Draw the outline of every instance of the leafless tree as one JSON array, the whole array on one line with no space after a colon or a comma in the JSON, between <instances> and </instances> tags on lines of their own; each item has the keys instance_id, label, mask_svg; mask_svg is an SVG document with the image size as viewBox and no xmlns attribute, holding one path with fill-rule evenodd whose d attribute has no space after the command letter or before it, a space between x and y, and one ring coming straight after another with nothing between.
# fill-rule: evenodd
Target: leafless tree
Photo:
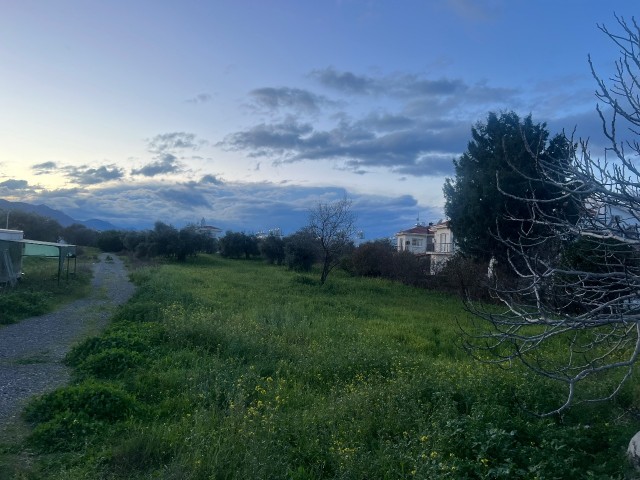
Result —
<instances>
[{"instance_id":1,"label":"leafless tree","mask_svg":"<svg viewBox=\"0 0 640 480\"><path fill-rule=\"evenodd\" d=\"M342 256L351 245L355 232L355 225L356 217L351 210L351 201L345 197L341 200L331 203L320 203L310 211L308 229L318 240L321 249L322 267L320 283L324 284L331 270L338 265Z\"/></svg>"},{"instance_id":2,"label":"leafless tree","mask_svg":"<svg viewBox=\"0 0 640 480\"><path fill-rule=\"evenodd\" d=\"M640 156L640 144L637 140L640 130L640 29L634 18L630 24L621 17L616 17L621 33L614 33L601 24L597 27L619 47L619 57L615 64L615 73L607 82L598 75L590 57L589 64L598 86L596 95L601 104L596 108L609 145L600 156L592 155L587 141L581 141L571 164L535 158L535 147L530 150L545 181L553 184L560 193L553 201L562 200L575 203L577 214L569 216L542 207L542 200L536 199L533 180L529 195L517 198L528 204L528 217L508 217L522 226L520 238L516 240L495 237L507 248L511 278L507 281L500 275L492 279L492 293L503 307L491 309L470 305L483 321L480 332L469 331L468 343L477 356L487 361L505 362L520 361L537 373L566 385L566 395L557 407L543 414L560 414L574 404L608 399L616 395L630 377L640 351L640 174L636 164ZM537 223L548 225L544 236L530 234L528 227Z\"/></svg>"}]
</instances>

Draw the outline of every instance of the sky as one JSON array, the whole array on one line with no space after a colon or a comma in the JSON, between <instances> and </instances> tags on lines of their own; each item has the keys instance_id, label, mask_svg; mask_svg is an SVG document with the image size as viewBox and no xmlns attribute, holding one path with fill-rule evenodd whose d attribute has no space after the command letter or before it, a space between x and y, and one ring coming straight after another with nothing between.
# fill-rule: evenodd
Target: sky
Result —
<instances>
[{"instance_id":1,"label":"sky","mask_svg":"<svg viewBox=\"0 0 640 480\"><path fill-rule=\"evenodd\" d=\"M613 73L620 50L597 26L620 32L615 15L631 20L637 0L313 0L172 0L0 0L0 199L48 205L80 220L99 218L122 228L147 229L157 220L179 227L202 221L226 230L254 233L279 228L287 235L303 227L313 206L348 198L365 239L384 238L420 222L434 222L444 218L443 182L454 175L453 160L465 152L473 125L486 119L489 112L512 111L545 123L552 134L566 130L589 140L594 153L604 148L588 54L600 76L607 80Z\"/></svg>"}]
</instances>

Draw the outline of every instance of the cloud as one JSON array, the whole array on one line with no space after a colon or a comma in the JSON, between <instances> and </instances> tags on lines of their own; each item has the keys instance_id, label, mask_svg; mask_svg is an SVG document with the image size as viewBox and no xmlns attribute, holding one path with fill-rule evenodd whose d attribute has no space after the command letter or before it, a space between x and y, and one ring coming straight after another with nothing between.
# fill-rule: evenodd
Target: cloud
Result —
<instances>
[{"instance_id":1,"label":"cloud","mask_svg":"<svg viewBox=\"0 0 640 480\"><path fill-rule=\"evenodd\" d=\"M363 128L369 128L376 131L392 131L410 128L416 125L416 120L408 116L400 114L395 114L387 112L372 112L361 119L358 123Z\"/></svg>"},{"instance_id":2,"label":"cloud","mask_svg":"<svg viewBox=\"0 0 640 480\"><path fill-rule=\"evenodd\" d=\"M202 193L192 190L187 187L180 188L171 188L164 190L157 191L158 196L163 199L178 205L192 209L195 207L205 207L209 208L210 204Z\"/></svg>"},{"instance_id":3,"label":"cloud","mask_svg":"<svg viewBox=\"0 0 640 480\"><path fill-rule=\"evenodd\" d=\"M62 167L61 169L66 177L70 179L74 182L81 185L93 185L114 180L121 179L124 175L124 170L116 165L112 164L111 165L103 166L96 168L89 167L85 165L79 167L71 166Z\"/></svg>"},{"instance_id":4,"label":"cloud","mask_svg":"<svg viewBox=\"0 0 640 480\"><path fill-rule=\"evenodd\" d=\"M453 159L457 156L453 154L442 154L432 153L419 158L409 164L394 167L393 171L400 174L415 176L452 176L454 173Z\"/></svg>"},{"instance_id":5,"label":"cloud","mask_svg":"<svg viewBox=\"0 0 640 480\"><path fill-rule=\"evenodd\" d=\"M304 143L303 137L313 132L313 128L311 124L307 123L300 123L293 117L289 117L281 123L267 124L263 123L246 130L229 135L221 142L217 145L229 150L248 150L251 156L267 156L287 152L295 149Z\"/></svg>"},{"instance_id":6,"label":"cloud","mask_svg":"<svg viewBox=\"0 0 640 480\"><path fill-rule=\"evenodd\" d=\"M360 174L366 173L368 168L384 168L412 175L445 175L451 173L451 166L441 161L442 157L452 158L462 152L469 135L469 125L449 122L444 129L435 129L404 117L383 116L367 117L363 122L353 123L343 120L337 127L327 131L316 131L310 124L302 123L292 118L285 122L274 124L262 124L247 130L230 135L222 143L227 149L247 151L249 155L269 157L277 164L305 161L337 161L337 168L346 168ZM386 127L379 134L374 131L382 126ZM458 146L459 150L450 151L452 147Z\"/></svg>"},{"instance_id":7,"label":"cloud","mask_svg":"<svg viewBox=\"0 0 640 480\"><path fill-rule=\"evenodd\" d=\"M361 75L357 75L351 72L338 72L334 67L328 67L324 69L313 70L308 76L316 80L321 84L326 87L350 94L371 94L378 90L380 87L377 81L369 77Z\"/></svg>"},{"instance_id":8,"label":"cloud","mask_svg":"<svg viewBox=\"0 0 640 480\"><path fill-rule=\"evenodd\" d=\"M225 183L218 178L214 175L208 174L206 175L205 175L201 178L200 183L205 184L218 185L222 185Z\"/></svg>"},{"instance_id":9,"label":"cloud","mask_svg":"<svg viewBox=\"0 0 640 480\"><path fill-rule=\"evenodd\" d=\"M273 112L283 109L291 109L295 111L307 113L314 113L320 110L320 106L331 105L335 104L324 96L315 94L307 90L283 87L277 88L266 87L252 90L249 94L254 103L257 108Z\"/></svg>"},{"instance_id":10,"label":"cloud","mask_svg":"<svg viewBox=\"0 0 640 480\"><path fill-rule=\"evenodd\" d=\"M186 100L187 103L196 104L202 104L211 101L212 97L210 94L206 93L201 93L191 98Z\"/></svg>"},{"instance_id":11,"label":"cloud","mask_svg":"<svg viewBox=\"0 0 640 480\"><path fill-rule=\"evenodd\" d=\"M146 165L139 169L133 169L131 172L132 175L140 175L148 177L153 177L159 175L177 173L182 171L182 167L176 156L169 153L165 153L158 156L157 160Z\"/></svg>"},{"instance_id":12,"label":"cloud","mask_svg":"<svg viewBox=\"0 0 640 480\"><path fill-rule=\"evenodd\" d=\"M317 80L321 85L345 94L374 95L400 98L405 97L443 96L460 95L465 94L474 87L461 79L443 77L435 79L416 74L397 74L374 77L359 75L348 71L342 72L338 71L331 66L321 70L314 70L308 75L313 79ZM479 82L478 86L483 85Z\"/></svg>"},{"instance_id":13,"label":"cloud","mask_svg":"<svg viewBox=\"0 0 640 480\"><path fill-rule=\"evenodd\" d=\"M196 135L192 133L180 132L174 132L172 133L159 134L152 138L147 140L148 144L147 148L152 153L160 154L185 149L197 150L206 142L196 139Z\"/></svg>"},{"instance_id":14,"label":"cloud","mask_svg":"<svg viewBox=\"0 0 640 480\"><path fill-rule=\"evenodd\" d=\"M380 82L379 88L384 90L389 94L394 96L405 97L438 96L460 95L466 93L470 87L462 79L451 79L445 78L435 79L423 78L414 74L409 75L399 75L383 78Z\"/></svg>"},{"instance_id":15,"label":"cloud","mask_svg":"<svg viewBox=\"0 0 640 480\"><path fill-rule=\"evenodd\" d=\"M12 199L37 204L42 203L60 210L78 220L96 218L108 221L121 228L147 229L153 227L154 222L158 220L180 227L197 222L204 217L208 223L223 229L251 233L280 227L285 234L290 234L307 224L309 210L320 202L329 202L341 199L346 195L353 199L353 207L358 219L358 229L363 230L367 239L387 237L413 223L418 213L427 220L436 220L443 215L438 210L419 205L415 198L409 195L393 196L354 194L337 187L312 187L277 184L269 182L248 183L242 182L225 183L203 182L174 183L147 178L134 182L109 182L92 186L89 190L83 188L29 191L16 191Z\"/></svg>"},{"instance_id":16,"label":"cloud","mask_svg":"<svg viewBox=\"0 0 640 480\"><path fill-rule=\"evenodd\" d=\"M19 180L12 179L0 182L0 188L8 190L26 190L29 186L28 182L24 180Z\"/></svg>"},{"instance_id":17,"label":"cloud","mask_svg":"<svg viewBox=\"0 0 640 480\"><path fill-rule=\"evenodd\" d=\"M457 78L434 78L420 74L363 75L328 67L313 71L308 75L322 86L332 89L335 98L326 99L310 91L291 88L260 88L249 92L254 103L272 111L287 107L300 113L304 110L317 112L319 118L310 123L293 114L254 125L227 135L217 146L227 150L243 152L250 157L268 158L276 165L304 161L331 162L332 167L362 175L381 169L407 176L440 176L452 174L451 159L461 154L469 141L471 125L485 118L488 111L506 109L521 103L519 90L491 86L484 81L469 83ZM328 102L334 105L343 105L347 110L331 114L319 108Z\"/></svg>"},{"instance_id":18,"label":"cloud","mask_svg":"<svg viewBox=\"0 0 640 480\"><path fill-rule=\"evenodd\" d=\"M40 175L49 173L53 170L57 169L58 167L56 163L57 162L49 161L44 163L36 164L32 165L31 169L35 172L36 175Z\"/></svg>"}]
</instances>

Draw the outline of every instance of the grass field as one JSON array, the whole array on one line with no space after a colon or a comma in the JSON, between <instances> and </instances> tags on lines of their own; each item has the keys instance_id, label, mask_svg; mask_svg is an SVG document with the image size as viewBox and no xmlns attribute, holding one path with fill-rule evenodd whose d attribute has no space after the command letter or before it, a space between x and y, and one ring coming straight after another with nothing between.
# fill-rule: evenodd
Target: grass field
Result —
<instances>
[{"instance_id":1,"label":"grass field","mask_svg":"<svg viewBox=\"0 0 640 480\"><path fill-rule=\"evenodd\" d=\"M624 450L640 423L626 412L636 404L634 385L628 386L616 402L575 408L562 418L539 418L527 412L556 406L562 394L555 386L517 367L506 370L472 361L460 347L460 332L456 322L467 323L468 315L457 298L374 279L351 278L337 272L321 287L315 275L303 275L255 261L234 261L204 255L191 262L137 270L134 274L139 293L118 313L107 332L76 347L66 359L75 369L74 384L30 403L24 417L33 428L23 444L3 444L4 458L14 459L4 471L16 478L79 479L300 479L625 478Z\"/></svg>"},{"instance_id":2,"label":"grass field","mask_svg":"<svg viewBox=\"0 0 640 480\"><path fill-rule=\"evenodd\" d=\"M67 277L65 270L59 283L57 279L58 269L58 258L31 257L25 257L23 261L23 275L16 287L6 286L0 290L0 326L12 323L31 316L38 315L51 311L61 304L86 296L89 292L91 275L90 263L95 258L96 249L82 249L78 256L76 271ZM72 262L70 271L73 272L74 267Z\"/></svg>"}]
</instances>

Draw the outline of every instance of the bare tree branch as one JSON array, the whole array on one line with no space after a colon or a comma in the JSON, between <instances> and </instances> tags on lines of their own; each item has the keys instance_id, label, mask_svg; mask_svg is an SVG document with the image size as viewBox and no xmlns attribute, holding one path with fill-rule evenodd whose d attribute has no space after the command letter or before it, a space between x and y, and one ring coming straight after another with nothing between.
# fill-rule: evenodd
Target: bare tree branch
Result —
<instances>
[{"instance_id":1,"label":"bare tree branch","mask_svg":"<svg viewBox=\"0 0 640 480\"><path fill-rule=\"evenodd\" d=\"M589 64L598 87L596 95L600 102L612 110L608 118L600 104L596 109L609 145L601 157L593 156L587 140L579 142L579 154L569 162L539 157L540 146L525 138L525 142L538 170L536 177L519 172L531 187L520 195L503 189L497 174L497 185L502 194L525 203L527 214L508 212L504 218L521 226L519 238L507 237L496 230L495 239L506 248L510 275L493 278L492 293L500 307L485 307L468 301L468 305L483 321L478 330L467 330L468 347L480 360L509 364L516 359L538 374L566 385L566 394L559 406L544 415L560 414L573 404L609 399L618 393L631 374L640 352L640 172L637 161L640 156L640 144L636 139L640 130L640 28L634 18L629 24L622 17L616 17L621 34L613 33L603 26L598 26L619 48L620 57L615 63L615 74L607 83L597 73L590 57ZM570 217L545 205L573 201L579 213ZM537 198L535 185L541 178L558 194L553 198ZM532 229L532 225L547 226L543 229ZM568 139L574 145L573 136Z\"/></svg>"},{"instance_id":2,"label":"bare tree branch","mask_svg":"<svg viewBox=\"0 0 640 480\"><path fill-rule=\"evenodd\" d=\"M319 241L322 252L322 261L321 284L325 283L326 279L333 268L338 265L342 256L348 247L352 245L352 240L356 232L355 225L356 218L351 209L352 202L346 198L333 203L319 203L309 214L308 228Z\"/></svg>"}]
</instances>

